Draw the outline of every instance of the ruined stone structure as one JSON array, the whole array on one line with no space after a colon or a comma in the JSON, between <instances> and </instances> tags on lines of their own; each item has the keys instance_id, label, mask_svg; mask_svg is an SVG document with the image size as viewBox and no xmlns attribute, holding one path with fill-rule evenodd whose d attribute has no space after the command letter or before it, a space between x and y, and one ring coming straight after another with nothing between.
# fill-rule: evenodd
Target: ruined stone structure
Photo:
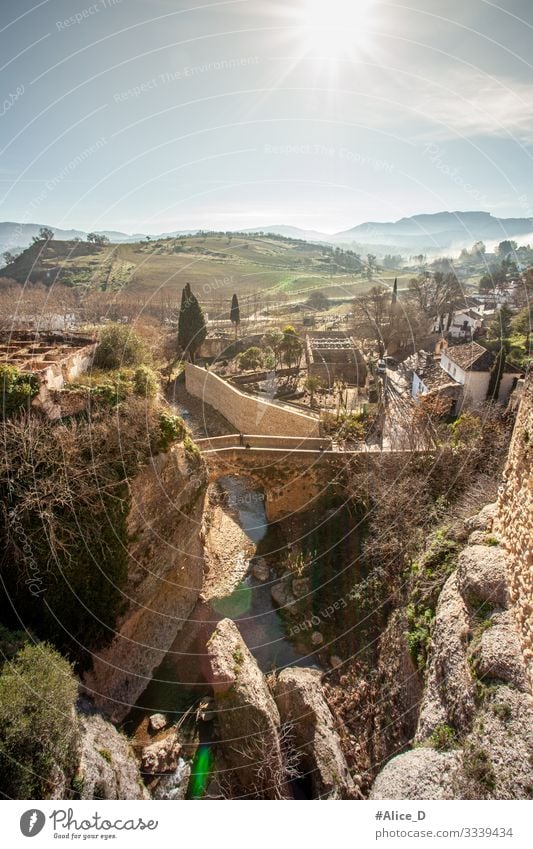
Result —
<instances>
[{"instance_id":1,"label":"ruined stone structure","mask_svg":"<svg viewBox=\"0 0 533 849\"><path fill-rule=\"evenodd\" d=\"M62 413L60 404L55 400L53 393L61 391L67 382L74 380L88 369L92 362L97 344L92 338L68 334L42 334L19 332L11 332L4 335L0 344L0 363L15 366L21 370L35 374L39 381L39 391L32 403L34 407L42 410L52 419L58 418Z\"/></svg>"},{"instance_id":2,"label":"ruined stone structure","mask_svg":"<svg viewBox=\"0 0 533 849\"><path fill-rule=\"evenodd\" d=\"M328 332L327 334L311 333L307 335L305 348L306 360L309 375L320 378L324 385L330 387L339 379L352 386L364 386L366 382L367 368L361 350L357 347L353 338L341 332Z\"/></svg>"},{"instance_id":3,"label":"ruined stone structure","mask_svg":"<svg viewBox=\"0 0 533 849\"><path fill-rule=\"evenodd\" d=\"M217 410L240 432L268 435L284 434L289 436L312 437L320 437L320 422L318 416L299 411L279 402L268 401L243 393L212 372L186 362L185 369L186 390L191 394Z\"/></svg>"},{"instance_id":4,"label":"ruined stone structure","mask_svg":"<svg viewBox=\"0 0 533 849\"><path fill-rule=\"evenodd\" d=\"M496 529L503 545L509 554L508 583L514 617L521 639L524 656L528 670L529 688L533 693L533 489L532 470L533 448L533 375L530 374L522 389L521 400L499 496Z\"/></svg>"}]
</instances>

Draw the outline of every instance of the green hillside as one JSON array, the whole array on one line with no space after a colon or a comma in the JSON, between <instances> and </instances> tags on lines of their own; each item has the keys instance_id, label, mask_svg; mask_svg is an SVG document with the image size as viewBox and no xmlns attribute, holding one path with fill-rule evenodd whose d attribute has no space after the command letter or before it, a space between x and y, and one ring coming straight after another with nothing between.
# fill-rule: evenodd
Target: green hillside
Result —
<instances>
[{"instance_id":1,"label":"green hillside","mask_svg":"<svg viewBox=\"0 0 533 849\"><path fill-rule=\"evenodd\" d=\"M138 295L164 291L174 294L188 281L203 300L216 299L218 290L228 287L242 295L259 291L299 296L318 287L331 296L350 296L369 283L360 271L343 269L344 256L330 257L320 245L273 236L208 234L122 244L95 245L85 242L51 240L32 245L13 262L2 270L2 276L23 283L27 281L49 285L58 282L71 286L110 292L127 291Z\"/></svg>"}]
</instances>

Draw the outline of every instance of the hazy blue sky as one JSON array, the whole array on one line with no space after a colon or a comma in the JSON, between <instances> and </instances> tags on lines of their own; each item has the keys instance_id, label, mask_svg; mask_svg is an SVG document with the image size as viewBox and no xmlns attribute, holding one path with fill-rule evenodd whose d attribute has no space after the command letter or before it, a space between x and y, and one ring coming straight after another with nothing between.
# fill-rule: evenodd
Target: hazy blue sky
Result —
<instances>
[{"instance_id":1,"label":"hazy blue sky","mask_svg":"<svg viewBox=\"0 0 533 849\"><path fill-rule=\"evenodd\" d=\"M533 3L529 0L408 0L404 3L363 0L197 0L2 0L0 30L1 101L0 112L0 218L65 226L147 232L203 227L222 229L283 223L333 232L367 220L389 220L423 211L484 209L501 216L533 216L533 52Z\"/></svg>"}]
</instances>

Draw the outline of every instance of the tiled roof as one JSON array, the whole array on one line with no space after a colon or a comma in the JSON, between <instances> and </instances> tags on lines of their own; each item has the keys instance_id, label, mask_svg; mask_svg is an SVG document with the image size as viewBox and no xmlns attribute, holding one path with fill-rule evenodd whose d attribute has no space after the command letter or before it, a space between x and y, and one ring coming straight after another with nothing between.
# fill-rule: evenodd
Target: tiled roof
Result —
<instances>
[{"instance_id":1,"label":"tiled roof","mask_svg":"<svg viewBox=\"0 0 533 849\"><path fill-rule=\"evenodd\" d=\"M450 346L445 353L448 359L465 371L489 371L495 356L476 342L470 342L455 346Z\"/></svg>"}]
</instances>

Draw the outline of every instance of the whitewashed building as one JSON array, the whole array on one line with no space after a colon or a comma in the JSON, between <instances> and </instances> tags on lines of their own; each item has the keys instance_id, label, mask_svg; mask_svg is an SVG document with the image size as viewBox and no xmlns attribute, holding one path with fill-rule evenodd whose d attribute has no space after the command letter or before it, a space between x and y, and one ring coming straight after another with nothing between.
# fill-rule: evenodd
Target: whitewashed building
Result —
<instances>
[{"instance_id":1,"label":"whitewashed building","mask_svg":"<svg viewBox=\"0 0 533 849\"><path fill-rule=\"evenodd\" d=\"M451 412L455 413L464 408L476 408L487 400L491 368L496 357L476 342L472 341L467 343L452 346L444 342L441 349L440 359L422 351L405 363L411 370L411 392L414 399L430 393L437 393L449 397L451 402ZM512 364L506 364L499 388L497 400L501 403L506 403L522 372Z\"/></svg>"}]
</instances>

